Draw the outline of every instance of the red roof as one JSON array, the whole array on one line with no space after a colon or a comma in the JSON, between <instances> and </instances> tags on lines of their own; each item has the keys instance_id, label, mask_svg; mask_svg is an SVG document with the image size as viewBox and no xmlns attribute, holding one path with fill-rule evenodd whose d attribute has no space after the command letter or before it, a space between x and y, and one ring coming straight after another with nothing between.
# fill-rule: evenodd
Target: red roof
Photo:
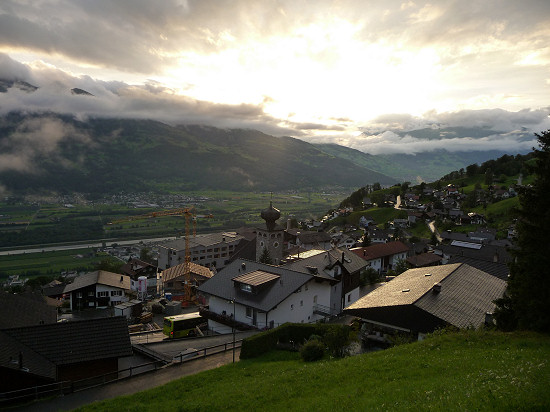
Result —
<instances>
[{"instance_id":1,"label":"red roof","mask_svg":"<svg viewBox=\"0 0 550 412\"><path fill-rule=\"evenodd\" d=\"M365 247L355 248L349 250L362 258L366 260L371 260L379 258L409 251L409 247L400 241L377 244Z\"/></svg>"}]
</instances>

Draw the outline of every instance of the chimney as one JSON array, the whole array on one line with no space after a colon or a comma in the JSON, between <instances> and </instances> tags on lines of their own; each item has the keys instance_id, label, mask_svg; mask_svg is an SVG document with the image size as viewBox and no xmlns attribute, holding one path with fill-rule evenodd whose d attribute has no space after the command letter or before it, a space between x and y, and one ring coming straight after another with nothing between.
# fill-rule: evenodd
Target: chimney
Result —
<instances>
[{"instance_id":1,"label":"chimney","mask_svg":"<svg viewBox=\"0 0 550 412\"><path fill-rule=\"evenodd\" d=\"M432 288L432 290L433 294L437 294L441 292L442 285L439 283L435 283Z\"/></svg>"},{"instance_id":2,"label":"chimney","mask_svg":"<svg viewBox=\"0 0 550 412\"><path fill-rule=\"evenodd\" d=\"M485 318L484 322L485 326L494 326L494 324L493 313L489 312L486 312L485 314Z\"/></svg>"},{"instance_id":3,"label":"chimney","mask_svg":"<svg viewBox=\"0 0 550 412\"><path fill-rule=\"evenodd\" d=\"M243 261L241 265L243 272L246 270L246 263L244 262Z\"/></svg>"},{"instance_id":4,"label":"chimney","mask_svg":"<svg viewBox=\"0 0 550 412\"><path fill-rule=\"evenodd\" d=\"M120 282L123 282L123 275L121 275L120 278Z\"/></svg>"},{"instance_id":5,"label":"chimney","mask_svg":"<svg viewBox=\"0 0 550 412\"><path fill-rule=\"evenodd\" d=\"M342 251L341 258L341 263L344 264L345 262L345 255L344 251Z\"/></svg>"},{"instance_id":6,"label":"chimney","mask_svg":"<svg viewBox=\"0 0 550 412\"><path fill-rule=\"evenodd\" d=\"M495 252L494 256L493 257L493 261L494 263L498 263L499 261L499 256L498 252Z\"/></svg>"}]
</instances>

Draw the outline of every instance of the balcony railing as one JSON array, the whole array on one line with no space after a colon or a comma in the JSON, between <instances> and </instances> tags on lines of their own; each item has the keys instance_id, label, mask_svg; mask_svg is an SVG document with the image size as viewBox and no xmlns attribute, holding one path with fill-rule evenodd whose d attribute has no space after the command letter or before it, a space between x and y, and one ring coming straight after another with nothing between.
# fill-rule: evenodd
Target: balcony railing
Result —
<instances>
[{"instance_id":1,"label":"balcony railing","mask_svg":"<svg viewBox=\"0 0 550 412\"><path fill-rule=\"evenodd\" d=\"M258 329L255 326L234 320L232 316L223 315L210 311L206 309L200 309L199 311L201 316L203 317L234 328L239 331L254 330Z\"/></svg>"}]
</instances>

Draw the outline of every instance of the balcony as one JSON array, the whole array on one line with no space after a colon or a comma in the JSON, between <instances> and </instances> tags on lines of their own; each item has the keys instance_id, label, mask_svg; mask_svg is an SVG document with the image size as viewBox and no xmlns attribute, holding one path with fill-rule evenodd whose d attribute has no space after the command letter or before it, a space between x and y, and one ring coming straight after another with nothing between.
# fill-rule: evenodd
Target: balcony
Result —
<instances>
[{"instance_id":1,"label":"balcony","mask_svg":"<svg viewBox=\"0 0 550 412\"><path fill-rule=\"evenodd\" d=\"M257 328L252 325L240 322L234 320L232 316L222 315L208 310L203 308L199 310L200 315L203 317L234 328L239 331L256 330Z\"/></svg>"}]
</instances>

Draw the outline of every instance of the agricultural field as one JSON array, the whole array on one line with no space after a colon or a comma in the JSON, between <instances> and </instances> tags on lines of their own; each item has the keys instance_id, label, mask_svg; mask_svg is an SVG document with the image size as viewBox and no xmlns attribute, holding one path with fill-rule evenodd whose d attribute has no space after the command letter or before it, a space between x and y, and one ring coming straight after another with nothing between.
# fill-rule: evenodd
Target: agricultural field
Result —
<instances>
[{"instance_id":1,"label":"agricultural field","mask_svg":"<svg viewBox=\"0 0 550 412\"><path fill-rule=\"evenodd\" d=\"M96 252L94 248L77 249L53 251L6 255L0 256L0 282L5 281L11 275L17 275L28 278L42 276L58 276L65 271L90 271L94 270L96 264L104 260L116 261L116 259L104 252Z\"/></svg>"},{"instance_id":2,"label":"agricultural field","mask_svg":"<svg viewBox=\"0 0 550 412\"><path fill-rule=\"evenodd\" d=\"M42 246L53 243L68 243L89 240L100 240L115 241L121 239L179 235L185 232L185 218L181 216L171 216L148 218L142 216L152 212L185 207L193 207L196 215L212 215L212 218L196 218L196 232L202 233L236 229L243 226L253 226L262 222L259 212L269 206L270 200L282 213L279 223L284 225L287 219L316 219L337 205L346 194L337 192L324 193L312 192L258 193L257 192L201 192L185 193L185 198L191 199L184 204L167 201L158 195L151 195L143 204L155 204L155 207L135 207L133 203L120 197L114 202L82 202L73 205L56 203L12 204L0 203L0 248L6 248L30 245ZM129 218L136 215L143 217L133 220Z\"/></svg>"}]
</instances>

